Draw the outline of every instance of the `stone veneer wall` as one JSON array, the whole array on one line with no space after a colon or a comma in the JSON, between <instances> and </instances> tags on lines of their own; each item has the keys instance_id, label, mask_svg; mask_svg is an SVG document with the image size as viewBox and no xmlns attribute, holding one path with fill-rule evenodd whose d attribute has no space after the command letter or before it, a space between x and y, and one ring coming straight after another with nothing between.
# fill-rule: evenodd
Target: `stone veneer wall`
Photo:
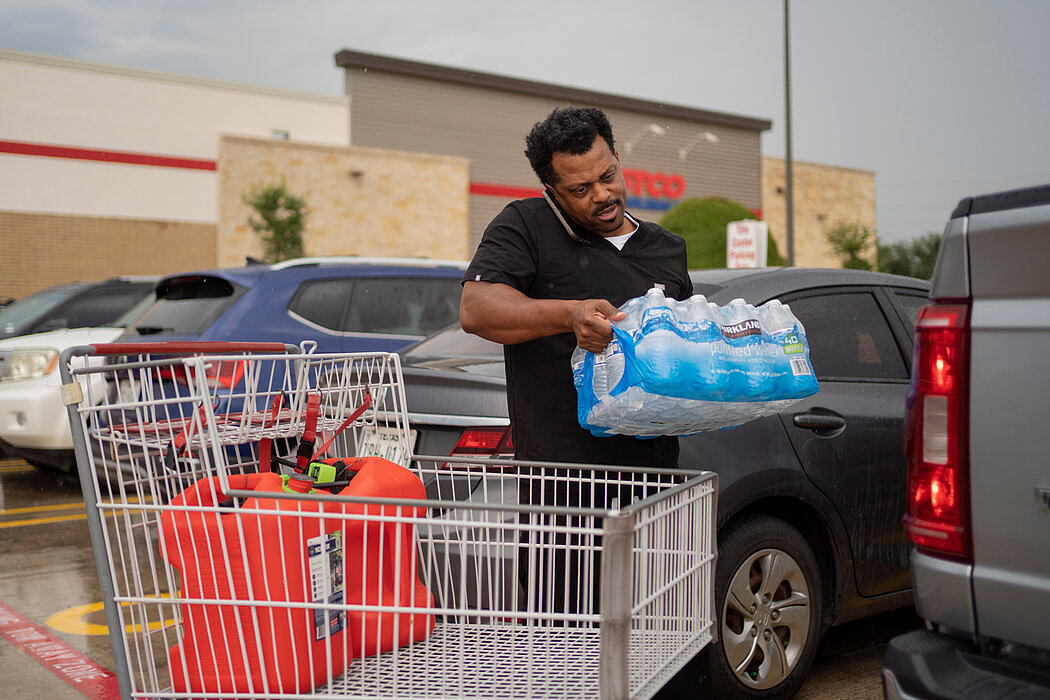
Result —
<instances>
[{"instance_id":1,"label":"stone veneer wall","mask_svg":"<svg viewBox=\"0 0 1050 700\"><path fill-rule=\"evenodd\" d=\"M825 239L825 233L839 222L855 223L875 229L875 171L844 168L807 162L793 161L792 168L794 199L795 265L801 267L841 267L841 260L832 253ZM762 157L762 189L763 217L782 254L787 258L785 195L785 161L779 158ZM876 248L872 246L868 259L875 263Z\"/></svg>"},{"instance_id":2,"label":"stone veneer wall","mask_svg":"<svg viewBox=\"0 0 1050 700\"><path fill-rule=\"evenodd\" d=\"M263 258L262 238L247 225L251 210L243 201L243 195L255 184L285 182L290 193L306 198L308 211L303 244L306 255L406 256L464 260L470 258L468 219L469 159L363 147L343 147L224 135L219 146L219 211L217 259L219 266L242 265L246 256Z\"/></svg>"}]
</instances>

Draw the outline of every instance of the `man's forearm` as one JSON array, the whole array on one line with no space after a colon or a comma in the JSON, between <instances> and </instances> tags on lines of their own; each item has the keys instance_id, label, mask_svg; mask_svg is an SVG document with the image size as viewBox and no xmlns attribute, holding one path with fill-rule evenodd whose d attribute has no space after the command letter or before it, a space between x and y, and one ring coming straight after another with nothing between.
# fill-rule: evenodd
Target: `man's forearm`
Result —
<instances>
[{"instance_id":1,"label":"man's forearm","mask_svg":"<svg viewBox=\"0 0 1050 700\"><path fill-rule=\"evenodd\" d=\"M569 300L549 299L533 299L507 285L497 283L465 282L461 301L460 318L463 330L501 344L516 344L543 337L570 332L575 333L578 346L592 352L600 352L612 338L611 320L622 318L624 314L604 299Z\"/></svg>"},{"instance_id":2,"label":"man's forearm","mask_svg":"<svg viewBox=\"0 0 1050 700\"><path fill-rule=\"evenodd\" d=\"M515 344L542 337L573 331L572 311L580 302L573 300L533 299L507 285L497 283L475 282L465 282L460 311L460 321L465 331L501 344Z\"/></svg>"}]
</instances>

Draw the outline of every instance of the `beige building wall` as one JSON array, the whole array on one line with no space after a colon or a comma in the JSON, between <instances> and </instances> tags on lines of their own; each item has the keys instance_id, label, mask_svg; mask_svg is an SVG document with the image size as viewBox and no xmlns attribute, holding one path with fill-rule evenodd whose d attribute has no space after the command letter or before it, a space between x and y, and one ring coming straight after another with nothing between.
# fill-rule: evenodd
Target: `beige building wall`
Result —
<instances>
[{"instance_id":1,"label":"beige building wall","mask_svg":"<svg viewBox=\"0 0 1050 700\"><path fill-rule=\"evenodd\" d=\"M840 268L843 262L832 252L825 239L826 232L839 223L859 224L875 231L876 222L875 203L875 172L793 160L792 165L795 266ZM782 254L787 258L785 193L786 175L785 161L779 158L762 157L762 215ZM876 258L876 248L873 244L867 257L874 263Z\"/></svg>"},{"instance_id":2,"label":"beige building wall","mask_svg":"<svg viewBox=\"0 0 1050 700\"><path fill-rule=\"evenodd\" d=\"M163 275L188 270L214 267L217 226L209 223L200 223L0 211L0 248L3 252L0 279L0 300L23 297L47 287L74 281L93 281L121 275Z\"/></svg>"},{"instance_id":3,"label":"beige building wall","mask_svg":"<svg viewBox=\"0 0 1050 700\"><path fill-rule=\"evenodd\" d=\"M263 258L262 238L247 225L251 212L242 197L253 185L285 182L290 193L306 198L308 210L303 244L307 255L409 256L461 260L470 258L468 221L469 159L452 156L425 154L365 147L343 147L224 135L219 145L219 215L217 260L219 267L243 264L247 256Z\"/></svg>"}]
</instances>

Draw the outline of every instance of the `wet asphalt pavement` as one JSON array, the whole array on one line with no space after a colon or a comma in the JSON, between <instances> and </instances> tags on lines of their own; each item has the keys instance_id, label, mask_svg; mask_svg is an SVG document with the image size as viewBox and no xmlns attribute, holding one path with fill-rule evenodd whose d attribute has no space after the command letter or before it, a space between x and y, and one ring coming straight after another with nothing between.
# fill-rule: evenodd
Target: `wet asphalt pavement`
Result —
<instances>
[{"instance_id":1,"label":"wet asphalt pavement","mask_svg":"<svg viewBox=\"0 0 1050 700\"><path fill-rule=\"evenodd\" d=\"M113 665L81 490L77 479L41 472L20 460L0 457L0 696L7 698L47 698L53 700L115 697L116 679L106 672ZM912 609L883 615L833 629L823 641L816 665L797 698L845 698L859 700L883 698L879 670L886 643L890 637L920 625Z\"/></svg>"},{"instance_id":2,"label":"wet asphalt pavement","mask_svg":"<svg viewBox=\"0 0 1050 700\"><path fill-rule=\"evenodd\" d=\"M76 479L40 472L22 461L0 458L0 632L0 696L16 698L80 699L97 695L98 688L107 688L99 670L88 661L108 669L113 665L102 612L82 611L82 606L89 606L101 599L80 486Z\"/></svg>"}]
</instances>

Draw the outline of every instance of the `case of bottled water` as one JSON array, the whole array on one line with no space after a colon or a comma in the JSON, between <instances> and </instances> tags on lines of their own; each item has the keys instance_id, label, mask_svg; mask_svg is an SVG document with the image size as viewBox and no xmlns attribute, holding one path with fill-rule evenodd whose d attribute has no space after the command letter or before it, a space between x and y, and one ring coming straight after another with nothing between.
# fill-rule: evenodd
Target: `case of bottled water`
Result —
<instances>
[{"instance_id":1,"label":"case of bottled water","mask_svg":"<svg viewBox=\"0 0 1050 700\"><path fill-rule=\"evenodd\" d=\"M579 424L596 435L623 434L649 438L658 435L681 435L736 426L762 416L773 414L820 390L809 359L809 347L804 328L787 305L773 299L757 308L738 298L721 307L696 294L685 302L666 298L661 290L653 287L645 296L631 299L621 307L627 316L613 324L613 341L599 354L576 348L571 360L578 399Z\"/></svg>"}]
</instances>

